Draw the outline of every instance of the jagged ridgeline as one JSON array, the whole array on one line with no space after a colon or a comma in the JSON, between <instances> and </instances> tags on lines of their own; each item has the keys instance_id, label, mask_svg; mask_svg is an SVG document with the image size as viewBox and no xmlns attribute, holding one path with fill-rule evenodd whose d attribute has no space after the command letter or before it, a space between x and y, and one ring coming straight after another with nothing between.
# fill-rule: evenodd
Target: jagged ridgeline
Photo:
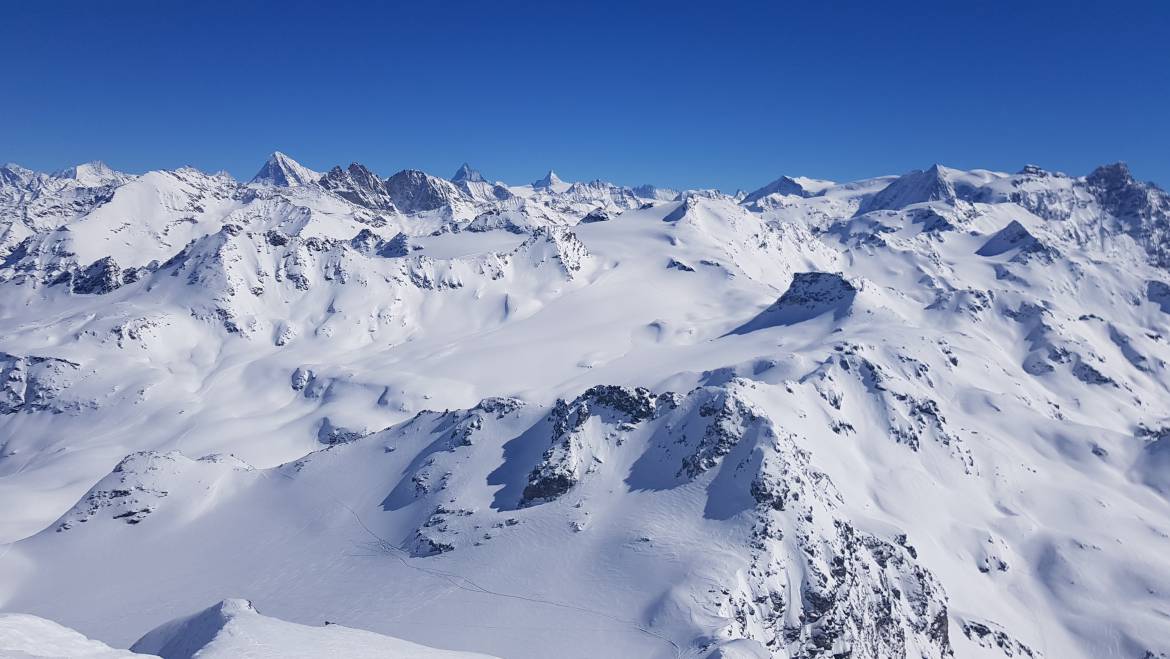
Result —
<instances>
[{"instance_id":1,"label":"jagged ridgeline","mask_svg":"<svg viewBox=\"0 0 1170 659\"><path fill-rule=\"evenodd\" d=\"M305 656L762 658L1153 657L1170 656L1170 376L1170 196L1116 164L1076 177L1028 166L1015 174L942 168L843 183L786 175L749 194L567 181L552 171L529 185L496 182L465 163L448 179L410 169L386 177L357 162L318 173L277 152L248 183L187 168L128 176L95 162L52 174L0 167L0 502L0 609L23 613L0 616L0 652L32 653L21 639L50 638L63 656Z\"/></svg>"}]
</instances>

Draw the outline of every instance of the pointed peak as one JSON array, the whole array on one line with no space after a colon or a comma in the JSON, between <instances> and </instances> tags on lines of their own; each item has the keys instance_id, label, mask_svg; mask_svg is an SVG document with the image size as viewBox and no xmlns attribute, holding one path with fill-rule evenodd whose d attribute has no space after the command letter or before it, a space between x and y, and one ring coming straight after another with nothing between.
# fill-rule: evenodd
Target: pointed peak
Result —
<instances>
[{"instance_id":1,"label":"pointed peak","mask_svg":"<svg viewBox=\"0 0 1170 659\"><path fill-rule=\"evenodd\" d=\"M538 188L550 188L564 183L562 179L560 179L554 171L550 169L546 175L541 179L533 183L533 187Z\"/></svg>"},{"instance_id":2,"label":"pointed peak","mask_svg":"<svg viewBox=\"0 0 1170 659\"><path fill-rule=\"evenodd\" d=\"M280 187L292 187L309 184L320 178L320 174L305 167L281 151L273 151L259 171L251 180L251 184L270 185Z\"/></svg>"},{"instance_id":3,"label":"pointed peak","mask_svg":"<svg viewBox=\"0 0 1170 659\"><path fill-rule=\"evenodd\" d=\"M485 180L481 173L471 167L468 163L464 162L450 180L454 182L468 181L469 182L484 182Z\"/></svg>"}]
</instances>

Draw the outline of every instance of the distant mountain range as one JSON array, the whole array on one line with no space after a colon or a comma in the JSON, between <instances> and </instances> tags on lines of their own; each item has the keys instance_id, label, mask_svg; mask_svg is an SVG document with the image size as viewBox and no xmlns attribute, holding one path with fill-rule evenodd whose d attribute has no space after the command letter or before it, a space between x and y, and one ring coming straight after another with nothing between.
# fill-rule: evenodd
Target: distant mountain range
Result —
<instances>
[{"instance_id":1,"label":"distant mountain range","mask_svg":"<svg viewBox=\"0 0 1170 659\"><path fill-rule=\"evenodd\" d=\"M275 152L249 182L187 168L130 175L93 162L51 174L0 166L0 502L0 657L564 657L731 658L1170 657L1170 195L1115 163L1078 177L1027 166L1015 173L933 167L846 183L784 176L749 194L563 181L553 172L528 185L492 181L466 163L449 179L410 169L385 176L357 163L319 173Z\"/></svg>"}]
</instances>

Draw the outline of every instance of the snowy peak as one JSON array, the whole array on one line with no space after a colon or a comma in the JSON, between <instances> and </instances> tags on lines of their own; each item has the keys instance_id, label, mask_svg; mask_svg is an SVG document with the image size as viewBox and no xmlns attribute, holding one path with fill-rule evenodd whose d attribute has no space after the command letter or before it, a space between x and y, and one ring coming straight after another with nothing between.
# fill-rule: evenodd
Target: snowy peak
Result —
<instances>
[{"instance_id":1,"label":"snowy peak","mask_svg":"<svg viewBox=\"0 0 1170 659\"><path fill-rule=\"evenodd\" d=\"M469 164L465 162L461 166L451 178L450 180L455 183L462 182L487 182L479 171L472 168Z\"/></svg>"},{"instance_id":2,"label":"snowy peak","mask_svg":"<svg viewBox=\"0 0 1170 659\"><path fill-rule=\"evenodd\" d=\"M131 177L111 168L103 162L95 160L64 169L53 174L52 177L56 179L75 181L79 187L95 188L119 184L124 182Z\"/></svg>"},{"instance_id":3,"label":"snowy peak","mask_svg":"<svg viewBox=\"0 0 1170 659\"><path fill-rule=\"evenodd\" d=\"M131 651L158 655L168 659L190 658L214 640L230 622L242 615L258 613L249 601L240 599L228 599L220 602L196 614L171 621L151 631L132 646Z\"/></svg>"},{"instance_id":4,"label":"snowy peak","mask_svg":"<svg viewBox=\"0 0 1170 659\"><path fill-rule=\"evenodd\" d=\"M678 191L673 189L660 187L650 184L645 184L632 187L632 192L639 198L661 201L671 201L678 197Z\"/></svg>"},{"instance_id":5,"label":"snowy peak","mask_svg":"<svg viewBox=\"0 0 1170 659\"><path fill-rule=\"evenodd\" d=\"M563 180L559 178L555 172L550 169L546 175L532 184L534 188L554 189L565 184Z\"/></svg>"},{"instance_id":6,"label":"snowy peak","mask_svg":"<svg viewBox=\"0 0 1170 659\"><path fill-rule=\"evenodd\" d=\"M952 203L957 199L955 187L947 173L951 171L936 164L924 171L915 170L896 179L887 186L862 203L859 213L881 210L898 210L910 205L933 201Z\"/></svg>"},{"instance_id":7,"label":"snowy peak","mask_svg":"<svg viewBox=\"0 0 1170 659\"><path fill-rule=\"evenodd\" d=\"M281 152L275 150L249 183L261 185L269 185L279 187L293 187L312 183L321 178L321 174L307 168Z\"/></svg>"},{"instance_id":8,"label":"snowy peak","mask_svg":"<svg viewBox=\"0 0 1170 659\"><path fill-rule=\"evenodd\" d=\"M800 177L781 176L782 177L746 195L740 203L749 204L772 194L789 195L803 197L812 197L831 186L832 182Z\"/></svg>"}]
</instances>

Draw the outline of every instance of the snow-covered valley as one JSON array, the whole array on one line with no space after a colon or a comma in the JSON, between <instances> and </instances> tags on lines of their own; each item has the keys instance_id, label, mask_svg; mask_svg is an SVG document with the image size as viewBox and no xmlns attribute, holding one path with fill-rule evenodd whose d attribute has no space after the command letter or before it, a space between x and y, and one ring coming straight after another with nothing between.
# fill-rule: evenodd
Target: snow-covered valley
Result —
<instances>
[{"instance_id":1,"label":"snow-covered valley","mask_svg":"<svg viewBox=\"0 0 1170 659\"><path fill-rule=\"evenodd\" d=\"M0 167L0 612L0 656L174 657L301 656L504 657L793 657L1170 657L1170 196L1116 163L1076 177L1028 166L1015 174L941 167L844 183L785 176L750 194L562 181L552 172L530 185L491 182L465 164L450 180L407 169L385 179L358 163L317 173L276 152L249 183L188 169L127 175L94 162L54 174Z\"/></svg>"}]
</instances>

